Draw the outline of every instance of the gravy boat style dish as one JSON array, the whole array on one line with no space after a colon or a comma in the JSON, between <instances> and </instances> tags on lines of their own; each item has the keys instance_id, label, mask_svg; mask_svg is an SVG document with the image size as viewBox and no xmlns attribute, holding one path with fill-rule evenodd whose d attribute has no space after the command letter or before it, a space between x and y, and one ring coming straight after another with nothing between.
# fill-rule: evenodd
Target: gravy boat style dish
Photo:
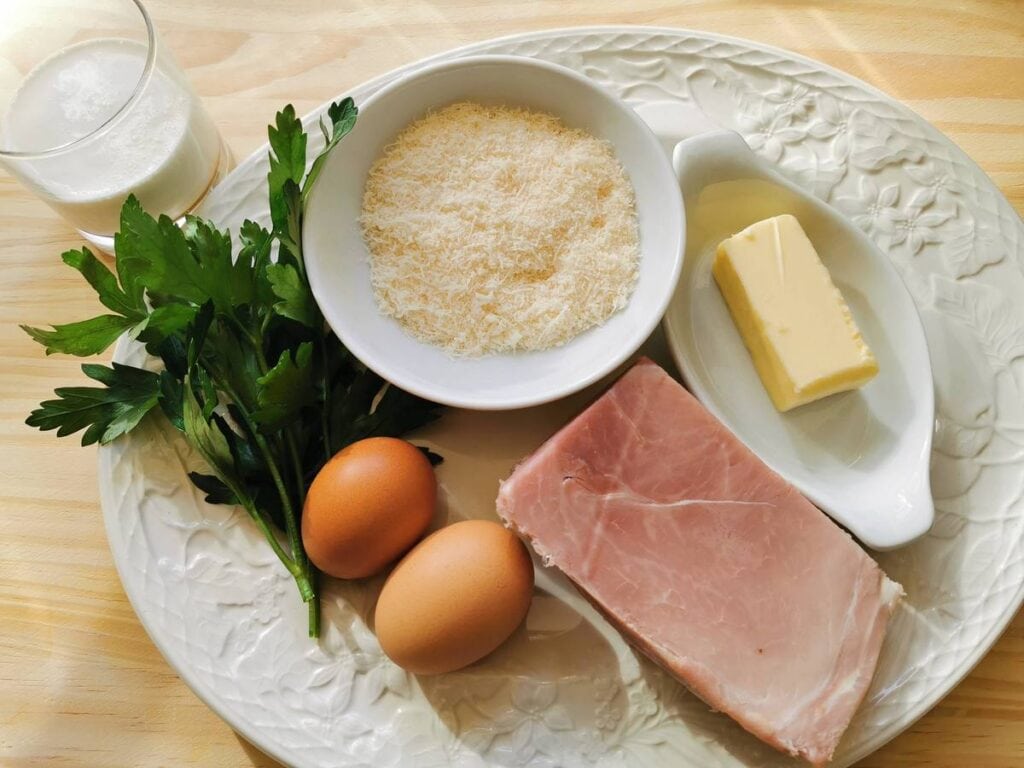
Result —
<instances>
[{"instance_id":1,"label":"gravy boat style dish","mask_svg":"<svg viewBox=\"0 0 1024 768\"><path fill-rule=\"evenodd\" d=\"M657 326L671 298L680 273L684 232L684 214L679 187L670 163L654 134L635 112L588 78L562 67L537 60L510 56L475 56L430 65L393 82L362 103L355 127L330 155L309 201L303 229L303 248L312 289L328 323L351 352L374 371L402 389L443 404L483 410L510 409L540 404L571 394L604 376L630 357ZM455 358L440 348L416 340L378 309L371 284L369 258L359 222L365 181L372 163L403 128L429 112L459 101L522 107L552 114L568 125L611 143L635 190L640 246L638 278L628 305L601 325L587 330L561 346L541 351Z\"/></svg>"},{"instance_id":2,"label":"gravy boat style dish","mask_svg":"<svg viewBox=\"0 0 1024 768\"><path fill-rule=\"evenodd\" d=\"M929 354L921 321L910 295L892 264L857 227L817 198L800 189L758 159L738 134L720 129L698 111L682 103L651 104L640 111L672 155L686 206L686 251L681 279L664 321L670 347L692 393L758 456L865 544L876 549L891 549L908 543L930 530L934 516L929 474L934 415L934 393ZM879 364L879 374L861 389L827 397L782 414L774 409L710 271L718 243L757 221L785 213L793 214L799 221L843 295Z\"/></svg>"}]
</instances>

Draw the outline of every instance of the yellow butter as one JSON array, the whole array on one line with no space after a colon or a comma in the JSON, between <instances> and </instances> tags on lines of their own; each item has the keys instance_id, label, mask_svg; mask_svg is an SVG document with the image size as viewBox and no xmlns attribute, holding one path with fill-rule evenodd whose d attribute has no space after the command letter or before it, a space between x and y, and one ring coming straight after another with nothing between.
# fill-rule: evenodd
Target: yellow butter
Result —
<instances>
[{"instance_id":1,"label":"yellow butter","mask_svg":"<svg viewBox=\"0 0 1024 768\"><path fill-rule=\"evenodd\" d=\"M719 244L713 266L714 276L763 383L778 411L785 411L832 394L861 387L878 373L878 364L864 340L842 296L796 218L791 215L782 215L756 223Z\"/></svg>"}]
</instances>

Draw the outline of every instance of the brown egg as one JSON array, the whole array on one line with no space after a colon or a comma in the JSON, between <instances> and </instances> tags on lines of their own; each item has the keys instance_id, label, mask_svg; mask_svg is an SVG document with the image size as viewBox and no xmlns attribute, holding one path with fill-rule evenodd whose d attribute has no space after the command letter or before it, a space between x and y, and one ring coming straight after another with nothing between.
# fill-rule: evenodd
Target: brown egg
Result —
<instances>
[{"instance_id":1,"label":"brown egg","mask_svg":"<svg viewBox=\"0 0 1024 768\"><path fill-rule=\"evenodd\" d=\"M496 522L472 520L456 523L433 533L408 553L389 576L380 595L375 614L375 627L381 647L390 658L405 669L416 674L438 674L459 669L484 657L506 640L526 616L531 601L534 577L532 562L524 544L513 534Z\"/></svg>"},{"instance_id":2,"label":"brown egg","mask_svg":"<svg viewBox=\"0 0 1024 768\"><path fill-rule=\"evenodd\" d=\"M302 515L302 540L311 562L324 573L340 578L360 578L375 574L397 558L425 532L435 512L437 491L433 469L423 452L406 441L393 438L368 438L349 445L330 459L315 477L308 491Z\"/></svg>"}]
</instances>

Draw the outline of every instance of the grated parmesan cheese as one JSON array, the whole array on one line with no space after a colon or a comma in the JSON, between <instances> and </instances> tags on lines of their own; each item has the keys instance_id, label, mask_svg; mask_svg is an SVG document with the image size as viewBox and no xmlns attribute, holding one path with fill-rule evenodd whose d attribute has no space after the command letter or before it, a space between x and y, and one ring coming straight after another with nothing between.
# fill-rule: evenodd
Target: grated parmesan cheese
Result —
<instances>
[{"instance_id":1,"label":"grated parmesan cheese","mask_svg":"<svg viewBox=\"0 0 1024 768\"><path fill-rule=\"evenodd\" d=\"M553 116L522 109L459 102L428 115L407 127L373 164L365 184L361 222L370 257L372 287L379 307L417 338L463 356L543 349L561 345L625 307L635 285L639 259L639 242L633 186L609 144L579 130L570 129Z\"/></svg>"}]
</instances>

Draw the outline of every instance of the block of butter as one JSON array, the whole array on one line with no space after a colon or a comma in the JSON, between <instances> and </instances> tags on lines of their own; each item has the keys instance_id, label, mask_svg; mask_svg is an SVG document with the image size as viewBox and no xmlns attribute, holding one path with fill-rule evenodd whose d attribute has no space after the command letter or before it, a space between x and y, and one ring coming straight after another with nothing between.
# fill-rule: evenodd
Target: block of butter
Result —
<instances>
[{"instance_id":1,"label":"block of butter","mask_svg":"<svg viewBox=\"0 0 1024 768\"><path fill-rule=\"evenodd\" d=\"M795 216L783 215L758 222L719 244L713 266L713 274L762 381L776 408L782 412L835 393L860 387L876 375L879 366L861 334L844 299Z\"/></svg>"}]
</instances>

